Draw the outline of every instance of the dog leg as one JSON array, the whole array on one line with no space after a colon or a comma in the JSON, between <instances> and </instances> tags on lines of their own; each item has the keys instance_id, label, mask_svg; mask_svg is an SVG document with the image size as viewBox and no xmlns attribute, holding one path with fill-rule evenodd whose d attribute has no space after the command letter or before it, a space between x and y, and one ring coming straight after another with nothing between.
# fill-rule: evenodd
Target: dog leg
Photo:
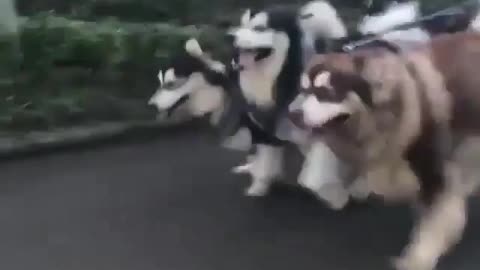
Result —
<instances>
[{"instance_id":1,"label":"dog leg","mask_svg":"<svg viewBox=\"0 0 480 270\"><path fill-rule=\"evenodd\" d=\"M246 196L263 196L267 194L269 190L271 185L276 178L282 176L283 156L283 147L277 147L269 145L258 145L256 155L254 160L251 166L250 171L252 179L252 182L245 192Z\"/></svg>"},{"instance_id":2,"label":"dog leg","mask_svg":"<svg viewBox=\"0 0 480 270\"><path fill-rule=\"evenodd\" d=\"M395 263L397 270L431 270L435 268L441 256L447 253L452 246L461 239L466 222L466 202L467 194L459 187L460 179L459 171L448 162L448 158L451 153L451 141L447 128L429 127L407 153L407 158L420 183L420 199L422 206L419 219L412 233L412 237L402 256Z\"/></svg>"},{"instance_id":3,"label":"dog leg","mask_svg":"<svg viewBox=\"0 0 480 270\"><path fill-rule=\"evenodd\" d=\"M359 201L363 201L367 199L370 195L371 194L371 190L366 179L362 177L357 177L348 188L348 191L350 195L354 200Z\"/></svg>"},{"instance_id":4,"label":"dog leg","mask_svg":"<svg viewBox=\"0 0 480 270\"><path fill-rule=\"evenodd\" d=\"M244 164L237 166L235 166L232 170L233 173L236 174L240 174L251 173L251 172L256 155L255 152L256 150L255 145L252 145L249 150L246 158L246 162Z\"/></svg>"},{"instance_id":5,"label":"dog leg","mask_svg":"<svg viewBox=\"0 0 480 270\"><path fill-rule=\"evenodd\" d=\"M311 190L319 198L325 201L331 209L340 210L345 207L349 200L349 194L344 185L344 181L340 178L339 171L339 161L334 153L322 141L312 142L309 150L306 154L306 158L303 164L302 169L298 178L298 183L305 188Z\"/></svg>"},{"instance_id":6,"label":"dog leg","mask_svg":"<svg viewBox=\"0 0 480 270\"><path fill-rule=\"evenodd\" d=\"M250 173L252 169L254 162L255 156L256 158L255 154L249 154L246 159L246 163L242 164L243 165L235 166L232 170L232 172L235 174L239 174Z\"/></svg>"},{"instance_id":7,"label":"dog leg","mask_svg":"<svg viewBox=\"0 0 480 270\"><path fill-rule=\"evenodd\" d=\"M449 251L450 248L460 240L466 223L466 198L460 194L457 194L451 191L444 191L430 207L423 209L416 228L414 229L411 241L405 250L401 258L395 261L396 270L431 270L435 268L440 257Z\"/></svg>"}]
</instances>

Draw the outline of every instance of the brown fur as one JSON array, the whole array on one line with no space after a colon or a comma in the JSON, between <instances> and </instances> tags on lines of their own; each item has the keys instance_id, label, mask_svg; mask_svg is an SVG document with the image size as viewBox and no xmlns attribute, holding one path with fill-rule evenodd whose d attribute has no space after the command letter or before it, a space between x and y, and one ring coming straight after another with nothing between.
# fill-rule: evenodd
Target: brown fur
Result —
<instances>
[{"instance_id":1,"label":"brown fur","mask_svg":"<svg viewBox=\"0 0 480 270\"><path fill-rule=\"evenodd\" d=\"M318 72L329 71L332 78L345 74L360 78L368 83L371 105L367 102L365 93L360 92L354 80L350 82L351 93L345 96L354 112L343 124L327 128L320 133L333 150L360 168L360 174L367 177L369 186L374 192L387 198L401 198L420 202L421 215L412 236L411 242L396 265L397 269L416 270L429 270L434 268L438 260L462 235L466 213L465 199L469 193L466 187L473 188L475 184L465 182L465 173L459 170L454 154L465 137L480 135L480 122L477 118L480 113L480 77L476 74L480 67L480 33L465 32L438 36L427 46L415 48L398 55L381 48L359 50L349 54L336 54L320 55L314 58L307 67L307 72L312 79ZM332 86L338 88L332 79Z\"/></svg>"}]
</instances>

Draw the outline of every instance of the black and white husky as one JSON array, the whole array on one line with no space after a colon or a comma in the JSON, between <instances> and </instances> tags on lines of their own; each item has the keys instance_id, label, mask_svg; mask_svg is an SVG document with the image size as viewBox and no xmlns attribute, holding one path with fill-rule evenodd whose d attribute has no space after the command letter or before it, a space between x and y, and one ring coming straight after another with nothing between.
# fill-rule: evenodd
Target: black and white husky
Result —
<instances>
[{"instance_id":1,"label":"black and white husky","mask_svg":"<svg viewBox=\"0 0 480 270\"><path fill-rule=\"evenodd\" d=\"M317 37L337 38L346 35L346 30L335 10L327 1L313 1L302 7L276 8L256 14L248 12L242 16L242 24L235 36L237 40L246 38L243 34L252 26L251 33L258 33L257 37L271 35L271 43L257 44L258 54L254 58L251 67L247 63L249 55L236 45L239 53L232 65L224 65L205 54L196 40L192 39L187 42L183 53L174 57L172 62L165 72L160 71L159 78L161 86L150 100L150 104L154 105L161 111L166 111L170 114L180 108L186 108L192 115L199 116L211 113L214 124L218 122L219 115L225 112L227 105L248 103L241 111L236 129L242 131L237 133L249 140L253 140L253 147L258 146L254 155L246 158L251 162L234 168L234 172L239 173L250 172L255 180L245 193L250 196L260 196L266 193L274 177L281 175L282 148L285 142L274 135L278 118L286 111L286 105L296 93L299 75L302 71L304 59L314 54L312 41ZM317 153L322 153L315 159L316 163L325 164L325 168L321 171L316 165L315 174L305 168L300 177L309 181L299 181L317 193L325 181L334 184L341 182L335 172L329 175L329 171L337 171L330 168L338 164L332 152L318 144L317 147L311 147ZM335 190L325 189L325 194L318 194L337 208L341 208L348 200L348 194L336 195ZM232 98L238 84L243 90L241 97ZM263 29L254 21L262 20L262 16L266 20ZM240 67L241 70L232 75L230 67ZM253 42L263 42L253 37ZM313 160L309 159L305 164L311 164ZM329 181L324 180L328 175ZM247 143L240 147L245 148ZM339 189L344 193L343 187Z\"/></svg>"},{"instance_id":2,"label":"black and white husky","mask_svg":"<svg viewBox=\"0 0 480 270\"><path fill-rule=\"evenodd\" d=\"M197 40L192 38L185 43L185 50L181 53L173 57L166 71L160 70L158 76L160 86L151 98L148 103L155 106L161 112L165 112L169 115L171 115L181 108L185 109L192 115L198 117L210 114L212 123L216 123L223 112L225 105L226 92L228 81L226 77L226 67L223 63L214 60L203 52Z\"/></svg>"},{"instance_id":3,"label":"black and white husky","mask_svg":"<svg viewBox=\"0 0 480 270\"><path fill-rule=\"evenodd\" d=\"M234 92L237 88L234 73L232 76L232 63L225 64L211 57L208 53L204 52L199 43L196 39L192 38L185 42L184 50L172 57L170 62L165 69L159 71L158 78L160 86L150 99L148 103L156 107L160 112L164 113L169 117L180 111L186 112L187 114L196 118L208 116L212 126L218 129L221 129L223 117L227 119L232 100L235 99L235 102L241 102ZM224 146L231 149L246 151L250 150L251 144L250 131L246 128L252 125L246 116L240 115L240 120L238 125L246 125L245 129L241 127L235 128L235 134L224 140ZM249 167L249 162L233 168L233 172L241 172ZM252 158L247 157L247 162ZM253 127L253 131L257 130Z\"/></svg>"},{"instance_id":4,"label":"black and white husky","mask_svg":"<svg viewBox=\"0 0 480 270\"><path fill-rule=\"evenodd\" d=\"M237 54L238 78L241 91L247 103L245 111L251 121L268 136L257 137L252 134L252 140L258 149L247 170L253 181L246 191L248 196L262 196L267 193L273 181L283 175L284 146L289 141L300 146L307 158L299 178L299 184L311 190L329 203L332 208L341 209L348 201L350 195L340 174L341 162L321 141L312 146L306 137L290 135L285 136L282 125L288 105L297 94L305 61L315 53L311 42L316 38L339 38L346 35L346 29L333 7L326 1L313 1L302 7L282 6L274 6L256 13L246 10L241 19L241 25L230 32L233 37L233 44Z\"/></svg>"}]
</instances>

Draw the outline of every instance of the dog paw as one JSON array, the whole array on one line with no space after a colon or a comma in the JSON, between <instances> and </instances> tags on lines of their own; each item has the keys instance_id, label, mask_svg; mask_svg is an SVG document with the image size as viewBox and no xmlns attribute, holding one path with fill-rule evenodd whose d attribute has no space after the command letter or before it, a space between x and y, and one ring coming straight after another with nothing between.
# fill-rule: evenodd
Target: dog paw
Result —
<instances>
[{"instance_id":1,"label":"dog paw","mask_svg":"<svg viewBox=\"0 0 480 270\"><path fill-rule=\"evenodd\" d=\"M392 264L395 270L434 270L435 266L435 262L430 262L426 260L422 260L422 259L410 256L403 256L401 257L392 259Z\"/></svg>"},{"instance_id":2,"label":"dog paw","mask_svg":"<svg viewBox=\"0 0 480 270\"><path fill-rule=\"evenodd\" d=\"M253 182L245 191L245 195L249 197L260 197L264 196L268 193L269 189L270 186L266 184L262 183L257 183Z\"/></svg>"},{"instance_id":3,"label":"dog paw","mask_svg":"<svg viewBox=\"0 0 480 270\"><path fill-rule=\"evenodd\" d=\"M327 184L320 188L314 189L311 187L307 187L310 191L314 193L316 197L325 202L330 209L337 211L344 209L347 205L350 199L347 191L342 186L334 184Z\"/></svg>"},{"instance_id":4,"label":"dog paw","mask_svg":"<svg viewBox=\"0 0 480 270\"><path fill-rule=\"evenodd\" d=\"M348 189L348 191L350 195L354 200L361 201L367 200L371 192L366 182L362 179L357 179L352 183Z\"/></svg>"},{"instance_id":5,"label":"dog paw","mask_svg":"<svg viewBox=\"0 0 480 270\"><path fill-rule=\"evenodd\" d=\"M233 168L232 169L232 173L237 174L242 174L249 173L251 172L252 164L250 163L245 163L247 164L237 166Z\"/></svg>"},{"instance_id":6,"label":"dog paw","mask_svg":"<svg viewBox=\"0 0 480 270\"><path fill-rule=\"evenodd\" d=\"M333 200L327 201L327 203L330 209L337 211L339 211L345 208L347 205L349 201L349 199L347 198L338 198L337 200Z\"/></svg>"}]
</instances>

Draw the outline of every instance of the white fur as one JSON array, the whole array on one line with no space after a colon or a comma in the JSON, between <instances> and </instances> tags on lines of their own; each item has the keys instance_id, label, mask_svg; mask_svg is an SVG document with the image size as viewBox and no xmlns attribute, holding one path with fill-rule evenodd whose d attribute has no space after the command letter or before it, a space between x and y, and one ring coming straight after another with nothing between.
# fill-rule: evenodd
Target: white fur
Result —
<instances>
[{"instance_id":1,"label":"white fur","mask_svg":"<svg viewBox=\"0 0 480 270\"><path fill-rule=\"evenodd\" d=\"M237 166L232 169L232 172L235 174L241 174L248 173L250 172L253 165L253 162L255 158L255 156L253 153L252 155L248 155L246 159L246 163L242 165Z\"/></svg>"},{"instance_id":2,"label":"white fur","mask_svg":"<svg viewBox=\"0 0 480 270\"><path fill-rule=\"evenodd\" d=\"M226 72L226 68L224 64L218 61L216 61L212 59L206 54L205 55L198 41L194 38L191 38L186 42L185 47L186 52L192 56L197 58L201 60L208 65L210 69L221 73L225 73Z\"/></svg>"},{"instance_id":3,"label":"white fur","mask_svg":"<svg viewBox=\"0 0 480 270\"><path fill-rule=\"evenodd\" d=\"M167 110L183 97L190 94L190 99L186 102L190 112L191 113L196 116L204 115L205 113L212 112L222 107L224 99L224 91L219 87L213 87L207 83L201 73L193 73L182 85L174 89L159 89L151 98L147 104L154 105L161 111ZM176 80L173 69L169 69L165 74L164 78L165 82L174 82Z\"/></svg>"},{"instance_id":4,"label":"white fur","mask_svg":"<svg viewBox=\"0 0 480 270\"><path fill-rule=\"evenodd\" d=\"M411 243L406 248L402 256L398 259L394 261L396 269L401 270L423 269L429 270L434 269L438 262L440 256L444 255L452 245L457 243L461 238L467 220L466 213L466 198L460 194L456 194L450 190L446 189L437 199L430 209L426 209L421 215L420 222L413 231Z\"/></svg>"},{"instance_id":5,"label":"white fur","mask_svg":"<svg viewBox=\"0 0 480 270\"><path fill-rule=\"evenodd\" d=\"M186 42L185 47L186 51L191 55L197 57L201 57L203 54L203 52L200 46L200 45L196 39L192 38L193 39L190 39Z\"/></svg>"},{"instance_id":6,"label":"white fur","mask_svg":"<svg viewBox=\"0 0 480 270\"><path fill-rule=\"evenodd\" d=\"M226 148L231 149L243 151L248 151L252 143L252 140L250 131L246 128L241 128L232 136L228 138L223 142L222 146Z\"/></svg>"},{"instance_id":7,"label":"white fur","mask_svg":"<svg viewBox=\"0 0 480 270\"><path fill-rule=\"evenodd\" d=\"M159 72L157 76L160 83L160 86L164 85L163 84L163 71L161 70L159 70Z\"/></svg>"},{"instance_id":8,"label":"white fur","mask_svg":"<svg viewBox=\"0 0 480 270\"><path fill-rule=\"evenodd\" d=\"M372 16L365 16L358 26L359 31L365 34L368 33L380 33L400 24L412 22L418 18L419 14L419 3L415 1L410 1L410 2L394 5L390 7L384 12L380 14Z\"/></svg>"},{"instance_id":9,"label":"white fur","mask_svg":"<svg viewBox=\"0 0 480 270\"><path fill-rule=\"evenodd\" d=\"M480 31L480 11L472 21L470 24L470 29L474 31Z\"/></svg>"},{"instance_id":10,"label":"white fur","mask_svg":"<svg viewBox=\"0 0 480 270\"><path fill-rule=\"evenodd\" d=\"M311 127L320 127L330 120L339 115L345 113L350 113L349 109L341 103L325 102L319 102L317 98L313 95L309 95L305 100L302 105L303 115L305 124Z\"/></svg>"},{"instance_id":11,"label":"white fur","mask_svg":"<svg viewBox=\"0 0 480 270\"><path fill-rule=\"evenodd\" d=\"M266 26L268 18L263 12L251 18L250 13L246 12L242 17L242 26L230 32L235 38L235 44L242 49L265 47L273 48L272 54L267 58L246 67L240 72L240 83L241 89L247 101L261 107L267 107L273 105L273 89L275 81L283 66L290 43L289 37L284 33L271 30L261 31L255 31L254 26ZM314 1L303 7L303 12L311 12L309 18L303 19L300 15L300 25L305 35L304 48L313 48L313 42L315 38L322 37L338 38L346 36L346 28L333 7L327 1ZM252 176L252 185L246 190L247 195L265 195L274 177L281 173L281 162L283 158L279 147L277 151L268 146L260 146L253 163L249 163L245 166L237 169L243 172L248 171ZM307 152L304 146L306 139L305 133L294 132L287 126L283 133L288 137L297 140L301 145L303 152ZM335 201L328 196L336 190L332 189L324 194L319 194L320 198L326 196L328 201ZM341 203L333 203L336 207L340 207ZM338 194L346 191L339 189ZM325 180L320 177L319 182ZM275 156L274 152L279 152Z\"/></svg>"},{"instance_id":12,"label":"white fur","mask_svg":"<svg viewBox=\"0 0 480 270\"><path fill-rule=\"evenodd\" d=\"M288 108L290 112L299 111L297 110L302 110L302 108L303 104L308 96L307 94L302 93L298 95L297 95L293 101L289 104L289 108Z\"/></svg>"},{"instance_id":13,"label":"white fur","mask_svg":"<svg viewBox=\"0 0 480 270\"><path fill-rule=\"evenodd\" d=\"M310 88L311 84L310 80L307 74L302 74L301 79L301 86L303 89L307 89Z\"/></svg>"},{"instance_id":14,"label":"white fur","mask_svg":"<svg viewBox=\"0 0 480 270\"><path fill-rule=\"evenodd\" d=\"M172 68L168 69L165 73L164 77L164 81L162 82L166 83L173 82L176 80L175 70Z\"/></svg>"},{"instance_id":15,"label":"white fur","mask_svg":"<svg viewBox=\"0 0 480 270\"><path fill-rule=\"evenodd\" d=\"M352 198L358 201L362 201L367 199L371 193L371 189L369 188L368 183L366 179L362 177L357 177L353 182L348 188L349 193Z\"/></svg>"},{"instance_id":16,"label":"white fur","mask_svg":"<svg viewBox=\"0 0 480 270\"><path fill-rule=\"evenodd\" d=\"M385 12L378 15L370 16L365 16L358 26L358 30L362 33L366 34L369 33L379 34L398 25L415 21L420 16L419 5L418 1L410 1L408 2L391 5ZM418 27L413 27L406 30L391 31L382 35L383 39L391 41L400 40L407 40L424 42L429 40L429 33Z\"/></svg>"},{"instance_id":17,"label":"white fur","mask_svg":"<svg viewBox=\"0 0 480 270\"><path fill-rule=\"evenodd\" d=\"M322 87L326 87L330 89L332 88L330 81L331 73L329 72L322 72L324 73L319 73L314 79L314 87L318 88Z\"/></svg>"},{"instance_id":18,"label":"white fur","mask_svg":"<svg viewBox=\"0 0 480 270\"><path fill-rule=\"evenodd\" d=\"M165 110L169 108L184 96L190 93L185 90L181 91L163 91L155 93L149 101L148 104L150 105L154 105L161 111Z\"/></svg>"},{"instance_id":19,"label":"white fur","mask_svg":"<svg viewBox=\"0 0 480 270\"><path fill-rule=\"evenodd\" d=\"M300 26L306 35L311 37L338 38L345 37L347 33L346 27L339 16L335 8L327 1L320 0L318 1L312 1L308 3L301 8L300 15ZM311 14L309 17L301 18L305 16Z\"/></svg>"},{"instance_id":20,"label":"white fur","mask_svg":"<svg viewBox=\"0 0 480 270\"><path fill-rule=\"evenodd\" d=\"M247 101L262 107L268 107L273 105L273 90L274 84L283 66L290 43L288 36L284 33L275 33L273 36L273 53L268 58L264 59L260 62L257 62L255 66L243 70L240 74L240 83L241 89Z\"/></svg>"},{"instance_id":21,"label":"white fur","mask_svg":"<svg viewBox=\"0 0 480 270\"><path fill-rule=\"evenodd\" d=\"M202 79L199 81L203 84L197 84L199 87L195 90L191 92L190 97L188 103L191 113L195 116L201 116L205 114L210 112L214 112L218 111L222 109L223 103L225 98L223 88L219 87L212 86L206 83L202 75Z\"/></svg>"},{"instance_id":22,"label":"white fur","mask_svg":"<svg viewBox=\"0 0 480 270\"><path fill-rule=\"evenodd\" d=\"M273 87L278 75L282 68L290 45L290 41L286 33L278 32L268 28L264 31L258 31L254 28L261 27L267 27L268 20L268 16L265 12L261 12L252 17L249 16L250 12L246 12L242 17L242 26L238 28L233 32L235 46L241 49L272 48L274 52L268 57L258 62L254 61L254 55L250 53L241 52L239 56L239 63L244 68L240 73L240 84L243 94L248 102L263 107L268 107L273 105Z\"/></svg>"},{"instance_id":23,"label":"white fur","mask_svg":"<svg viewBox=\"0 0 480 270\"><path fill-rule=\"evenodd\" d=\"M278 123L275 135L279 139L295 143L300 147L308 147L309 142L310 138L310 134L307 131L300 129L294 125L288 117L282 117Z\"/></svg>"},{"instance_id":24,"label":"white fur","mask_svg":"<svg viewBox=\"0 0 480 270\"><path fill-rule=\"evenodd\" d=\"M343 180L338 178L339 165L339 161L334 153L329 149L323 141L314 141L310 146L300 174L298 180L299 184L315 193L318 197L326 201L332 209L339 210L345 207L349 200L349 194L343 185Z\"/></svg>"},{"instance_id":25,"label":"white fur","mask_svg":"<svg viewBox=\"0 0 480 270\"><path fill-rule=\"evenodd\" d=\"M271 29L263 32L259 32L254 30L250 28L239 28L235 33L236 37L235 41L235 45L240 48L247 49L262 47L272 47L275 41L274 38L274 33Z\"/></svg>"},{"instance_id":26,"label":"white fur","mask_svg":"<svg viewBox=\"0 0 480 270\"><path fill-rule=\"evenodd\" d=\"M251 18L251 10L249 9L247 9L244 13L241 18L241 24L242 26L246 25L250 22Z\"/></svg>"},{"instance_id":27,"label":"white fur","mask_svg":"<svg viewBox=\"0 0 480 270\"><path fill-rule=\"evenodd\" d=\"M245 192L247 196L264 196L269 190L271 185L276 178L282 176L283 158L283 147L275 147L261 144L257 146L257 152L252 164L250 168L250 173L252 177L252 182Z\"/></svg>"}]
</instances>

